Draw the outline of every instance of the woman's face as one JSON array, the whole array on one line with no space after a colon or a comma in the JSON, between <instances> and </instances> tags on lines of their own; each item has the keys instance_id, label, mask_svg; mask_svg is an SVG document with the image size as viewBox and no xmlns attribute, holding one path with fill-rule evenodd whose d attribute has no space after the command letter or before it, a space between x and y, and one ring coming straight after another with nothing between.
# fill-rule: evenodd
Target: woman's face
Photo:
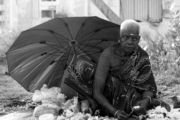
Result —
<instances>
[{"instance_id":1,"label":"woman's face","mask_svg":"<svg viewBox=\"0 0 180 120\"><path fill-rule=\"evenodd\" d=\"M140 38L139 34L139 30L131 28L132 29L126 29L121 32L120 41L121 46L124 51L124 52L128 53L128 54L133 52L138 46Z\"/></svg>"}]
</instances>

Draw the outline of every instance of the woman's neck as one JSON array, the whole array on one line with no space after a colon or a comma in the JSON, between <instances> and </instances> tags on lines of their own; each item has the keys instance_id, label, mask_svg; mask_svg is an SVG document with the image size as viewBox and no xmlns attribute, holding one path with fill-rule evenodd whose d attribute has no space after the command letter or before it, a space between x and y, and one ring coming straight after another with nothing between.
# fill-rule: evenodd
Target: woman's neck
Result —
<instances>
[{"instance_id":1,"label":"woman's neck","mask_svg":"<svg viewBox=\"0 0 180 120\"><path fill-rule=\"evenodd\" d=\"M123 47L119 47L119 49L118 49L120 53L123 57L129 57L135 52L127 52L123 49L121 48Z\"/></svg>"}]
</instances>

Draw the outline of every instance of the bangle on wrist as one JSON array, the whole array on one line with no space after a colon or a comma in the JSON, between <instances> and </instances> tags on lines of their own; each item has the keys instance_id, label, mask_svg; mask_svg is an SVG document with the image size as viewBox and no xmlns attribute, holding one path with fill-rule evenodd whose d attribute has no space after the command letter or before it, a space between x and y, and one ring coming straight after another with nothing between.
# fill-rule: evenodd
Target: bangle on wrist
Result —
<instances>
[{"instance_id":1,"label":"bangle on wrist","mask_svg":"<svg viewBox=\"0 0 180 120\"><path fill-rule=\"evenodd\" d=\"M114 117L116 117L117 113L121 110L116 110L114 114Z\"/></svg>"},{"instance_id":2,"label":"bangle on wrist","mask_svg":"<svg viewBox=\"0 0 180 120\"><path fill-rule=\"evenodd\" d=\"M152 100L150 96L147 96L143 98L149 98L149 102L151 105L152 101Z\"/></svg>"}]
</instances>

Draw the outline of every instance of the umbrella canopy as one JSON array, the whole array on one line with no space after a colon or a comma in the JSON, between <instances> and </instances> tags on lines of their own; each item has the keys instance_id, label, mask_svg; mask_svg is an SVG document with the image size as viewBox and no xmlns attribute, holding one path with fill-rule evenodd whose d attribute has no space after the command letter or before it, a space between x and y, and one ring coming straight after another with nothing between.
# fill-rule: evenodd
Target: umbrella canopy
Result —
<instances>
[{"instance_id":1,"label":"umbrella canopy","mask_svg":"<svg viewBox=\"0 0 180 120\"><path fill-rule=\"evenodd\" d=\"M27 90L32 92L37 89L41 88L43 84L47 84L49 88L50 87L55 86L60 86L62 82L63 75L65 70L72 58L73 54L85 54L90 57L93 61L97 62L99 57L100 53L114 41L117 41L119 33L119 25L110 22L100 18L96 17L70 17L66 18L56 18L34 27L22 32L18 37L10 48L7 53L7 57L8 69L11 76L21 85Z\"/></svg>"}]
</instances>

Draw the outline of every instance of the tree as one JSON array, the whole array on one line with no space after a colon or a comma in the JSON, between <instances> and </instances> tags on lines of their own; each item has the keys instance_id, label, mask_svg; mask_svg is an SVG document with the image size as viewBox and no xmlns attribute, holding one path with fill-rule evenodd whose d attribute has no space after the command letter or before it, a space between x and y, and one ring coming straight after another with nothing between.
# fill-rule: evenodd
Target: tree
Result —
<instances>
[{"instance_id":1,"label":"tree","mask_svg":"<svg viewBox=\"0 0 180 120\"><path fill-rule=\"evenodd\" d=\"M68 12L64 10L60 10L62 11L60 12L56 14L55 13L55 18L59 18L68 17L70 16Z\"/></svg>"}]
</instances>

